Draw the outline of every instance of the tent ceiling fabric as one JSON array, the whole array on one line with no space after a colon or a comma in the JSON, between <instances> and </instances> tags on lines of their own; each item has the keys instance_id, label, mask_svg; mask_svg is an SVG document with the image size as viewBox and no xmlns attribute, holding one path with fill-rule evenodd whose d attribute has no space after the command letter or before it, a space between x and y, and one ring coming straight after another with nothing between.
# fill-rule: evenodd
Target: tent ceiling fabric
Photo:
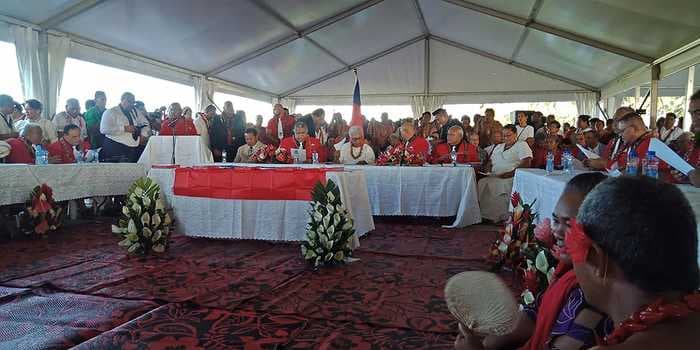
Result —
<instances>
[{"instance_id":1,"label":"tent ceiling fabric","mask_svg":"<svg viewBox=\"0 0 700 350\"><path fill-rule=\"evenodd\" d=\"M223 64L231 58L241 56L266 44L294 33L247 1L237 1L232 5L232 1L222 0L193 1L189 0L109 0L60 25L58 29L96 41L195 71L204 72Z\"/></svg>"},{"instance_id":2,"label":"tent ceiling fabric","mask_svg":"<svg viewBox=\"0 0 700 350\"><path fill-rule=\"evenodd\" d=\"M405 93L422 94L424 86L424 74L423 70L424 64L424 40L378 59L375 61L362 66L358 69L361 82L361 89L363 94L389 94L396 93L390 87L397 86L402 86ZM293 94L293 96L351 95L354 87L354 74L349 71L340 75ZM399 69L391 67L401 67Z\"/></svg>"},{"instance_id":3,"label":"tent ceiling fabric","mask_svg":"<svg viewBox=\"0 0 700 350\"><path fill-rule=\"evenodd\" d=\"M652 57L660 57L687 43L697 39L700 35L700 17L696 11L689 10L683 3L690 5L691 1L670 1L666 3L656 0L568 0L566 1L544 1L537 18L539 22L561 28L568 28L571 32ZM662 3L663 9L658 7ZM596 25L591 25L594 20Z\"/></svg>"},{"instance_id":4,"label":"tent ceiling fabric","mask_svg":"<svg viewBox=\"0 0 700 350\"><path fill-rule=\"evenodd\" d=\"M355 62L421 34L422 30L414 9L410 1L402 0L386 0L381 3L356 14L314 33L310 34L311 38L347 62Z\"/></svg>"},{"instance_id":5,"label":"tent ceiling fabric","mask_svg":"<svg viewBox=\"0 0 700 350\"><path fill-rule=\"evenodd\" d=\"M574 90L580 90L580 88L563 82L545 77L516 67L492 60L430 39L431 49L431 66L442 69L431 69L431 91L435 93L464 92L480 92L491 93L501 91L518 91L525 92L529 91Z\"/></svg>"},{"instance_id":6,"label":"tent ceiling fabric","mask_svg":"<svg viewBox=\"0 0 700 350\"><path fill-rule=\"evenodd\" d=\"M570 91L582 88L503 63L527 66L565 78L582 86L598 88L642 66L641 58L658 58L700 37L700 17L695 0L672 0L667 3L651 0L406 0L105 0L92 7L93 0L1 0L0 14L35 24L57 23L53 29L200 74L211 73L212 77L280 95L290 91L297 96L350 94L354 78L348 71L358 63L364 63L359 69L364 93L404 95L424 92L426 71L430 72L430 93L485 92L517 95L532 91L535 97L543 91ZM439 37L464 46L457 48L430 41L430 57L426 60L423 41L417 42L371 62L364 61L421 35ZM467 52L469 48L497 56L496 61ZM417 2L425 20L427 34L416 10ZM72 11L81 6L88 10Z\"/></svg>"},{"instance_id":7,"label":"tent ceiling fabric","mask_svg":"<svg viewBox=\"0 0 700 350\"><path fill-rule=\"evenodd\" d=\"M522 26L478 13L446 2L430 0L421 0L420 3L429 29L431 33L463 44L484 51L503 57L510 58L524 29ZM477 33L489 33L489 35L481 35Z\"/></svg>"}]
</instances>

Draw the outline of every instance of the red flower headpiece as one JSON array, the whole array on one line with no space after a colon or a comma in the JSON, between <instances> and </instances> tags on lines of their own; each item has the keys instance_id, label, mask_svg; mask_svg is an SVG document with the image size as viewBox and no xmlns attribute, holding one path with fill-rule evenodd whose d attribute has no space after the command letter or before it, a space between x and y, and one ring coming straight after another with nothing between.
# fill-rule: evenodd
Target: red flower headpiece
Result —
<instances>
[{"instance_id":1,"label":"red flower headpiece","mask_svg":"<svg viewBox=\"0 0 700 350\"><path fill-rule=\"evenodd\" d=\"M592 245L591 239L586 235L582 226L573 218L570 223L570 229L565 238L566 250L571 259L574 264L580 264L586 261L590 249Z\"/></svg>"}]
</instances>

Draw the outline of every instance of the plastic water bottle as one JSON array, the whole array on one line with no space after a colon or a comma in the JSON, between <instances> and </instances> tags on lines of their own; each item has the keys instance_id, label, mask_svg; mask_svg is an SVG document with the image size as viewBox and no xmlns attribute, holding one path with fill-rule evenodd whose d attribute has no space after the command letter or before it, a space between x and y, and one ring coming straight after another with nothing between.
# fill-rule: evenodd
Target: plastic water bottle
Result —
<instances>
[{"instance_id":1,"label":"plastic water bottle","mask_svg":"<svg viewBox=\"0 0 700 350\"><path fill-rule=\"evenodd\" d=\"M41 146L42 145L38 145L36 146L35 155L35 164L38 165L46 165L49 163L48 158L48 151Z\"/></svg>"},{"instance_id":2,"label":"plastic water bottle","mask_svg":"<svg viewBox=\"0 0 700 350\"><path fill-rule=\"evenodd\" d=\"M457 153L455 149L455 147L452 147L450 154L450 158L453 165L456 165L457 161Z\"/></svg>"},{"instance_id":3,"label":"plastic water bottle","mask_svg":"<svg viewBox=\"0 0 700 350\"><path fill-rule=\"evenodd\" d=\"M312 153L312 163L315 164L319 164L319 156L317 152L317 151L314 150Z\"/></svg>"},{"instance_id":4,"label":"plastic water bottle","mask_svg":"<svg viewBox=\"0 0 700 350\"><path fill-rule=\"evenodd\" d=\"M565 174L569 174L572 172L573 164L573 158L571 152L567 149L565 149L563 153L562 160L564 164L563 165L563 169Z\"/></svg>"},{"instance_id":5,"label":"plastic water bottle","mask_svg":"<svg viewBox=\"0 0 700 350\"><path fill-rule=\"evenodd\" d=\"M227 162L227 154L226 150L222 150L222 162L225 162L223 163Z\"/></svg>"},{"instance_id":6,"label":"plastic water bottle","mask_svg":"<svg viewBox=\"0 0 700 350\"><path fill-rule=\"evenodd\" d=\"M634 149L629 152L629 153L627 161L627 172L626 170L627 175L632 176L637 176L639 171L639 159L635 150Z\"/></svg>"},{"instance_id":7,"label":"plastic water bottle","mask_svg":"<svg viewBox=\"0 0 700 350\"><path fill-rule=\"evenodd\" d=\"M648 151L647 154L646 159L643 161L644 165L643 171L644 175L653 178L658 178L658 164L659 162L655 155L655 151Z\"/></svg>"},{"instance_id":8,"label":"plastic water bottle","mask_svg":"<svg viewBox=\"0 0 700 350\"><path fill-rule=\"evenodd\" d=\"M552 152L548 152L547 156L546 157L546 173L547 175L551 175L553 173L554 169L554 156Z\"/></svg>"},{"instance_id":9,"label":"plastic water bottle","mask_svg":"<svg viewBox=\"0 0 700 350\"><path fill-rule=\"evenodd\" d=\"M73 148L73 153L76 163L82 163L83 161L83 157L81 152L75 148Z\"/></svg>"}]
</instances>

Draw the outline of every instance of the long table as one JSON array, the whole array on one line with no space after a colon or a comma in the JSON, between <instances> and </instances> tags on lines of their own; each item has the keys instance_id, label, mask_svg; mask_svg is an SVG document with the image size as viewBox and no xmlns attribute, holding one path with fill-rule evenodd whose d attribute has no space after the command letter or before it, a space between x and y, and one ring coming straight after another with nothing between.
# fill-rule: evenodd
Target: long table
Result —
<instances>
[{"instance_id":1,"label":"long table","mask_svg":"<svg viewBox=\"0 0 700 350\"><path fill-rule=\"evenodd\" d=\"M546 175L545 171L540 169L518 169L515 176L513 188L513 192L519 192L525 203L530 203L534 200L537 200L533 208L539 215L538 222L545 218L551 218L557 202L562 193L567 182L576 175L585 172L581 171L576 171L571 174L556 173L552 175ZM698 227L698 232L700 237L700 188L696 188L690 185L676 185L686 197L693 209ZM699 241L699 250L700 248L700 239Z\"/></svg>"},{"instance_id":2,"label":"long table","mask_svg":"<svg viewBox=\"0 0 700 350\"><path fill-rule=\"evenodd\" d=\"M447 228L464 227L482 222L476 187L476 181L474 169L468 166L426 166L422 167L376 166L344 166L348 169L363 170L366 176L369 196L373 215L384 216L414 216L445 217L456 216L455 221Z\"/></svg>"},{"instance_id":3,"label":"long table","mask_svg":"<svg viewBox=\"0 0 700 350\"><path fill-rule=\"evenodd\" d=\"M24 164L0 164L0 205L22 203L29 199L30 194L34 187L45 183L53 189L54 199L60 201L98 196L122 195L127 193L128 189L135 180L146 175L145 167L141 164L125 163L83 163L75 164L28 165Z\"/></svg>"},{"instance_id":4,"label":"long table","mask_svg":"<svg viewBox=\"0 0 700 350\"><path fill-rule=\"evenodd\" d=\"M310 211L309 200L253 200L208 198L174 195L173 188L175 177L175 169L154 167L150 170L148 176L160 184L167 205L172 207L179 230L189 236L213 238L246 239L255 239L277 241L304 241ZM371 213L364 172L360 171L342 170L326 172L327 179L334 181L339 187L343 204L347 208L355 223L356 238L374 230L374 223ZM287 166L259 165L273 168ZM250 165L236 164L236 166L252 166ZM355 239L355 245L359 245L359 240Z\"/></svg>"}]
</instances>

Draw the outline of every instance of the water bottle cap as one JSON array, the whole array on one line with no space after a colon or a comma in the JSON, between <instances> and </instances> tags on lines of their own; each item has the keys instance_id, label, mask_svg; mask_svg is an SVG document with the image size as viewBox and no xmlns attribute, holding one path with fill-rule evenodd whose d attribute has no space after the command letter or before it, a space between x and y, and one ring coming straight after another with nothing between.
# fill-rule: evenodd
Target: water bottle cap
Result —
<instances>
[{"instance_id":1,"label":"water bottle cap","mask_svg":"<svg viewBox=\"0 0 700 350\"><path fill-rule=\"evenodd\" d=\"M655 156L655 151L651 151L651 150L647 152L647 156Z\"/></svg>"}]
</instances>

